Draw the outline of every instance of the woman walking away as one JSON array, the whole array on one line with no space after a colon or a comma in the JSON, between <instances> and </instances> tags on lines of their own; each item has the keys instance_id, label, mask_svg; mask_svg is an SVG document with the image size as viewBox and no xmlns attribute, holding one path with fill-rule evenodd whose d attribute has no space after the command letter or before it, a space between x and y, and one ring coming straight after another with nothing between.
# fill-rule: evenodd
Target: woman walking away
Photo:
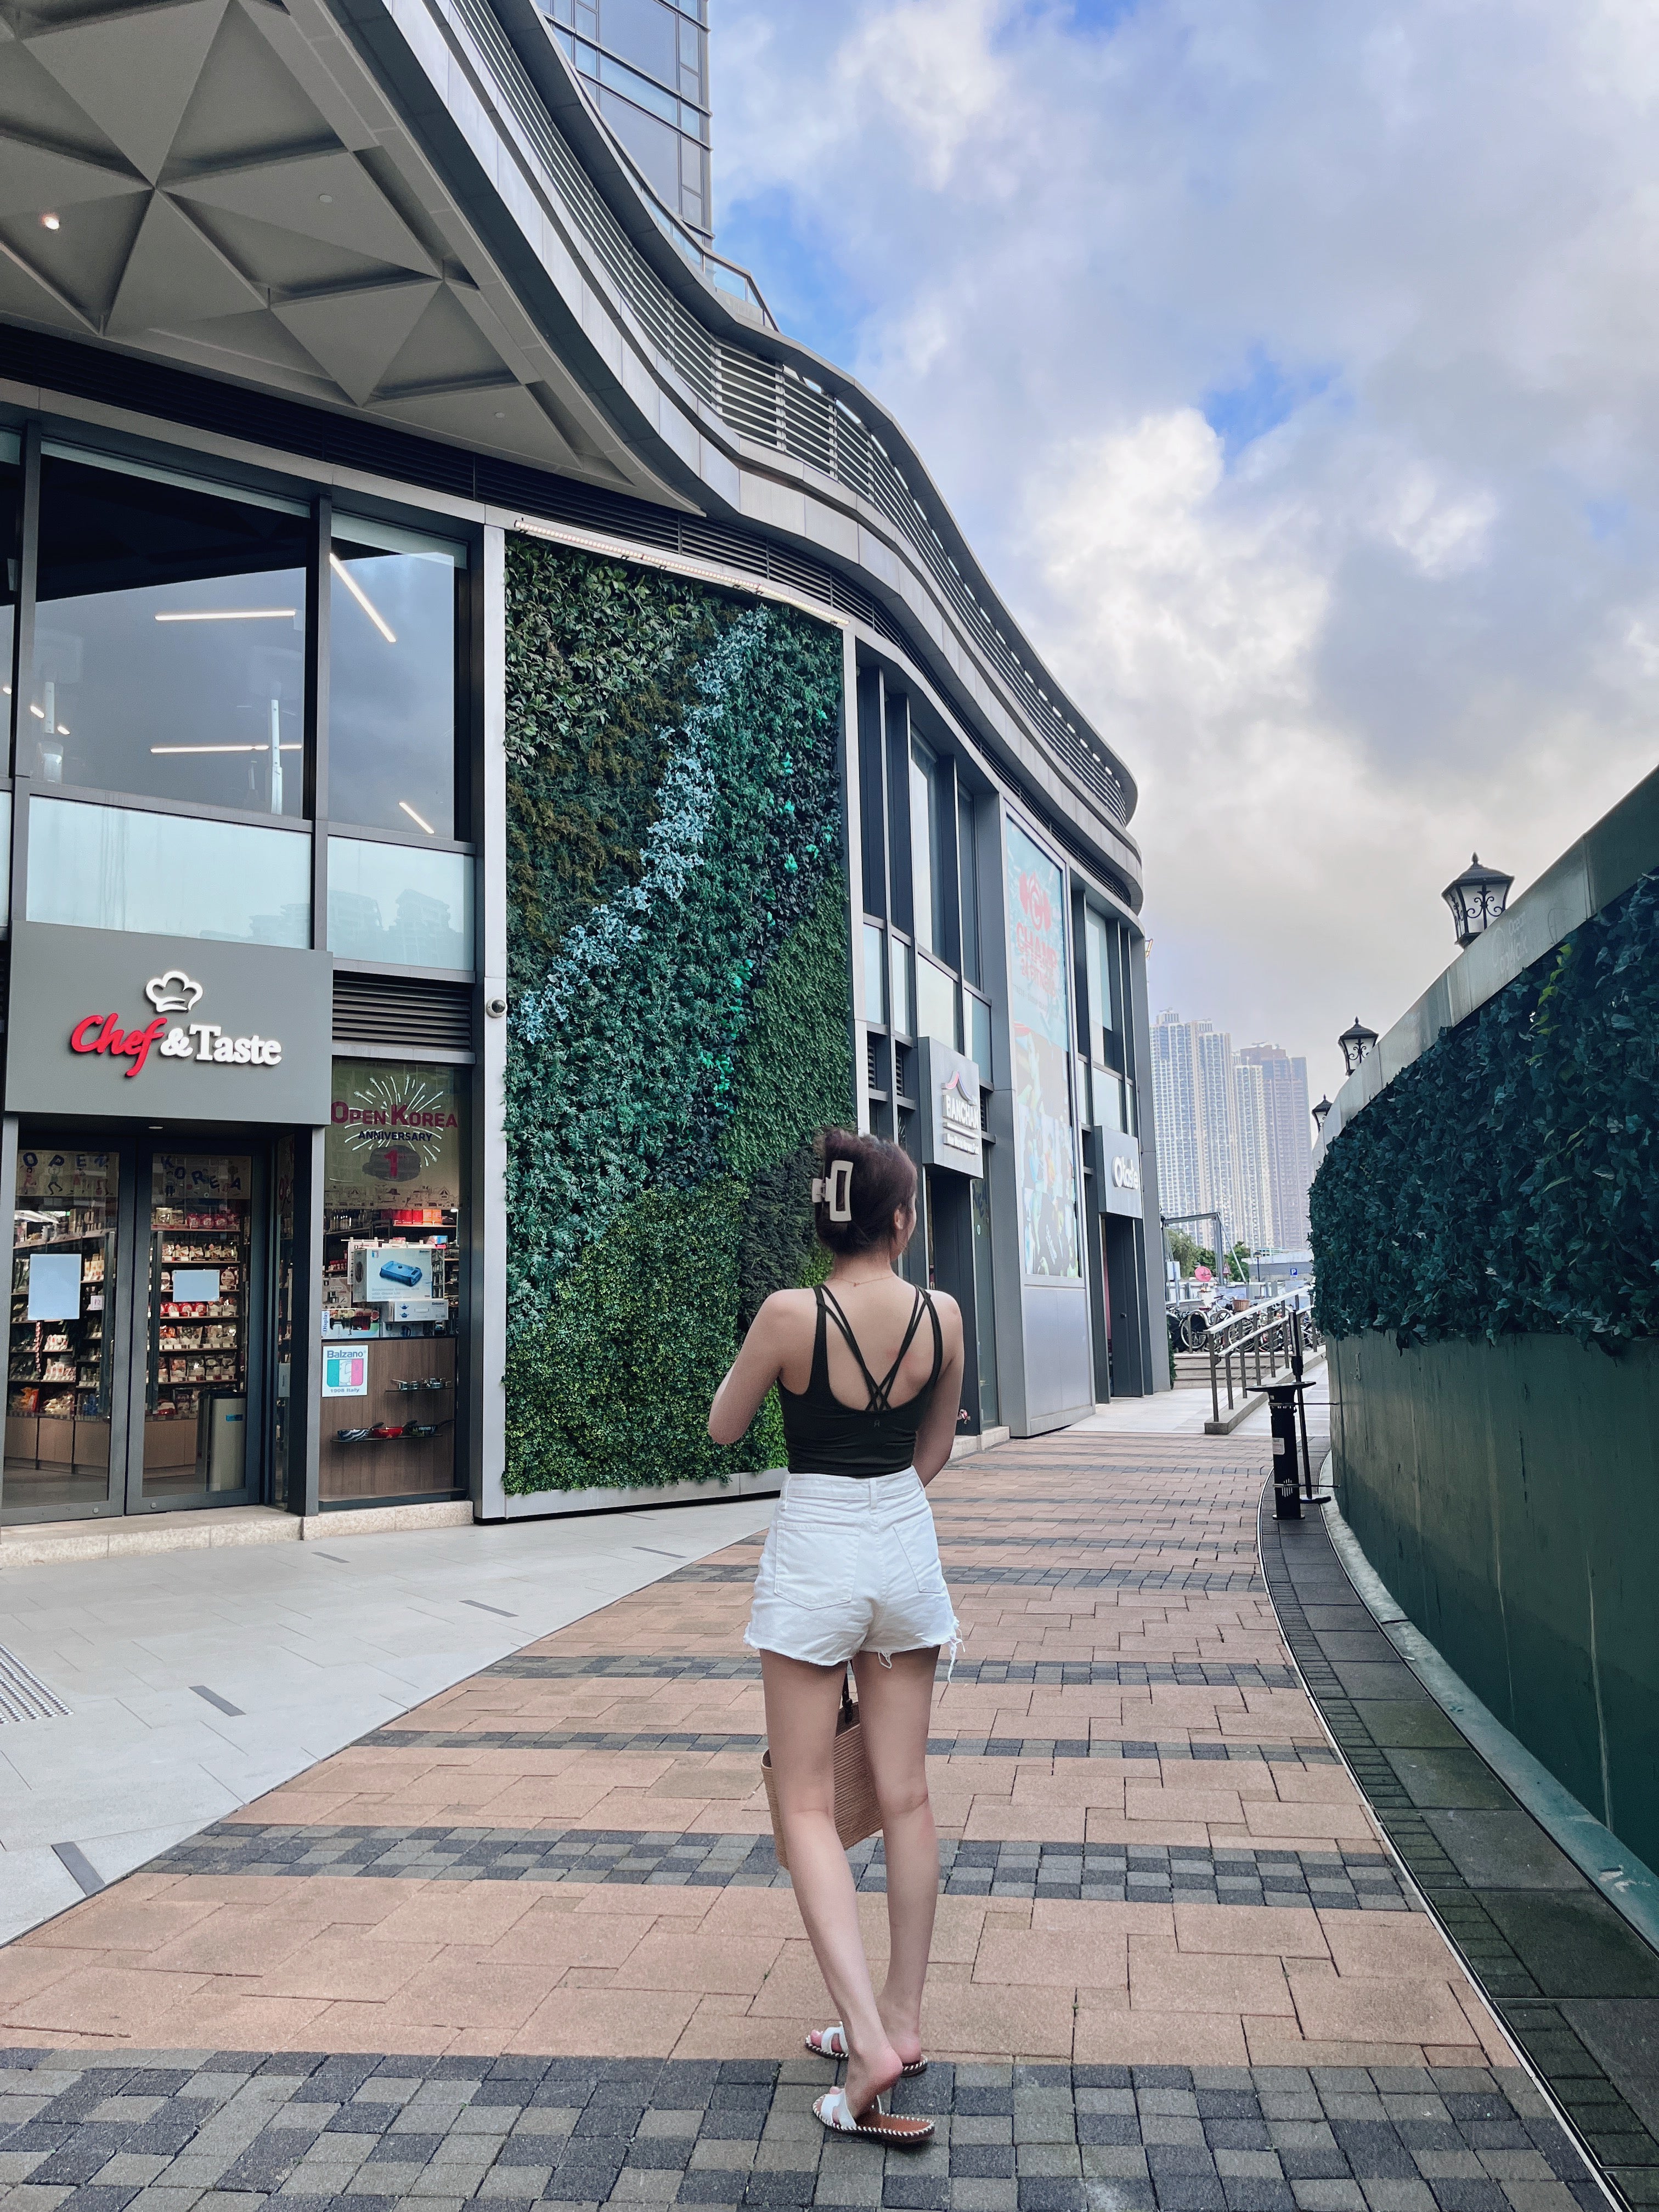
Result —
<instances>
[{"instance_id":1,"label":"woman walking away","mask_svg":"<svg viewBox=\"0 0 1659 2212\"><path fill-rule=\"evenodd\" d=\"M912 1287L895 1269L915 1229L915 1168L897 1146L834 1128L819 1137L823 1174L812 1185L816 1232L834 1256L827 1285L775 1292L762 1307L710 1409L709 1434L719 1443L738 1442L775 1382L779 1386L790 1469L759 1566L745 1642L761 1652L770 1756L793 1893L840 2021L806 2039L817 2056L848 2061L844 2081L813 2107L825 2128L918 2147L933 2135L932 2122L889 2112L886 2094L900 2076L923 2071L920 2015L938 1892L938 1847L926 1776L926 1747L938 1650L959 1639L924 1487L947 1462L956 1431L963 1360L960 1311L950 1297ZM890 1948L885 1984L875 1994L860 1934L854 1879L836 1826L832 1749L848 1663L856 1675L862 1731L884 1836Z\"/></svg>"}]
</instances>

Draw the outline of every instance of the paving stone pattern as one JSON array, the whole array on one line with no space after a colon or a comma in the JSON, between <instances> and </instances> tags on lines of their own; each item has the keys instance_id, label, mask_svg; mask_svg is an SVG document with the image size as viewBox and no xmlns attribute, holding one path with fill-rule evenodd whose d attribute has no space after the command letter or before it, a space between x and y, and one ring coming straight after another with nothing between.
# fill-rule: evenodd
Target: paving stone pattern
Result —
<instances>
[{"instance_id":1,"label":"paving stone pattern","mask_svg":"<svg viewBox=\"0 0 1659 2212\"><path fill-rule=\"evenodd\" d=\"M1480 2069L1190 2069L1176 2066L935 2064L896 2093L895 2107L933 2118L934 2141L920 2154L825 2138L809 2110L830 2075L813 2063L374 2055L140 2052L118 2058L20 2050L0 2053L0 2197L17 2212L368 2212L527 2211L535 2204L894 2208L896 2212L1595 2212L1601 2201L1575 2150L1523 2075Z\"/></svg>"},{"instance_id":2,"label":"paving stone pattern","mask_svg":"<svg viewBox=\"0 0 1659 2212\"><path fill-rule=\"evenodd\" d=\"M952 1585L969 1585L1218 1592L1255 1591L1264 1587L1255 1571L1132 1568L1083 1569L1000 1567L953 1560L948 1571ZM668 1582L753 1584L754 1569L747 1562L700 1562L664 1578Z\"/></svg>"},{"instance_id":3,"label":"paving stone pattern","mask_svg":"<svg viewBox=\"0 0 1659 2212\"><path fill-rule=\"evenodd\" d=\"M629 1832L330 1828L223 1822L204 1831L152 1863L151 1873L254 1877L368 1876L414 1879L788 1887L769 1836ZM1391 1862L1378 1851L1218 1851L1199 1846L1121 1846L942 1840L941 1884L945 1894L1318 1906L1321 1910L1407 1910L1407 1903ZM885 1893L882 1842L876 1837L852 1847L848 1855L862 1890Z\"/></svg>"},{"instance_id":4,"label":"paving stone pattern","mask_svg":"<svg viewBox=\"0 0 1659 2212\"><path fill-rule=\"evenodd\" d=\"M1573 2191L1528 2130L1525 2075L1437 1928L1416 1905L1292 1669L1252 1554L1268 1440L1116 1432L1102 1422L957 1462L933 1490L968 1652L935 1694L930 1781L945 1870L921 2032L939 2062L904 2098L936 2100L941 2139L915 2160L822 2139L807 2107L830 2073L802 2054L803 2033L835 2017L771 1842L757 1749L766 1723L757 1658L742 1644L753 1547L717 1553L714 1577L672 1574L459 1682L0 1951L0 2048L42 2053L6 2075L27 2133L0 2148L3 2212L251 2212L258 2203L434 2212L548 2202L811 2203L1030 2212L1572 2212ZM873 1841L854 1854L861 1923L878 1976L886 1942L884 1859Z\"/></svg>"},{"instance_id":5,"label":"paving stone pattern","mask_svg":"<svg viewBox=\"0 0 1659 2212\"><path fill-rule=\"evenodd\" d=\"M1291 1667L1267 1662L1212 1660L1041 1660L972 1659L958 1656L952 1680L961 1686L1009 1684L1020 1686L1139 1686L1164 1684L1248 1689L1296 1688L1298 1680ZM483 1674L511 1678L568 1680L581 1678L669 1680L688 1677L714 1680L760 1680L758 1656L723 1655L661 1656L631 1654L567 1655L532 1652L510 1656L483 1670Z\"/></svg>"},{"instance_id":6,"label":"paving stone pattern","mask_svg":"<svg viewBox=\"0 0 1659 2212\"><path fill-rule=\"evenodd\" d=\"M1325 1744L1191 1741L1143 1741L1114 1739L939 1735L928 1739L930 1757L975 1756L1020 1759L1116 1759L1220 1760L1251 1759L1311 1766L1336 1764L1336 1754ZM761 1753L767 1743L764 1735L678 1732L622 1733L579 1730L417 1729L393 1725L359 1738L361 1746L375 1748L499 1748L528 1750L590 1749L629 1753L676 1751Z\"/></svg>"}]
</instances>

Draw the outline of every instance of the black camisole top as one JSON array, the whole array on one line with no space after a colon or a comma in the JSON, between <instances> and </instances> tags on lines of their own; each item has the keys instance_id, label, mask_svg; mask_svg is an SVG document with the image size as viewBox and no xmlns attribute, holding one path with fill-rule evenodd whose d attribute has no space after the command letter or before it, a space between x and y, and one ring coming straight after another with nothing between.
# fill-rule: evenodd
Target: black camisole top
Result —
<instances>
[{"instance_id":1,"label":"black camisole top","mask_svg":"<svg viewBox=\"0 0 1659 2212\"><path fill-rule=\"evenodd\" d=\"M878 1383L871 1373L847 1316L830 1291L820 1285L816 1291L817 1324L811 1370L806 1391L797 1395L778 1382L790 1472L827 1474L865 1480L902 1471L913 1464L916 1434L930 1405L943 1365L943 1338L938 1314L929 1294L919 1289L904 1339L885 1379ZM854 1355L869 1395L866 1407L854 1409L837 1400L830 1388L826 1325L832 1317ZM929 1380L915 1395L896 1407L888 1396L926 1312L931 1322L935 1351Z\"/></svg>"}]
</instances>

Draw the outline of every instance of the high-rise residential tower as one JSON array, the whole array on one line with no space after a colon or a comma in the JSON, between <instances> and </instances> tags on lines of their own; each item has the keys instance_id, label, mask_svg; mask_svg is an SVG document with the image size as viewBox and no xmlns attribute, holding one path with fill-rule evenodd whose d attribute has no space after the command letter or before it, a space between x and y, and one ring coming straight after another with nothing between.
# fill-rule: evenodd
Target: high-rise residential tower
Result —
<instances>
[{"instance_id":1,"label":"high-rise residential tower","mask_svg":"<svg viewBox=\"0 0 1659 2212\"><path fill-rule=\"evenodd\" d=\"M1239 1232L1254 1253L1274 1243L1268 1111L1262 1068L1240 1054L1234 1059L1233 1075L1237 1107L1235 1176L1239 1198Z\"/></svg>"},{"instance_id":2,"label":"high-rise residential tower","mask_svg":"<svg viewBox=\"0 0 1659 2212\"><path fill-rule=\"evenodd\" d=\"M1169 1218L1213 1212L1222 1217L1224 1242L1230 1247L1243 1231L1236 1168L1237 1111L1231 1038L1207 1021L1182 1022L1172 1011L1159 1014L1152 1031L1155 1112L1158 1133L1160 1185ZM1206 1242L1204 1224L1195 1224L1198 1241Z\"/></svg>"},{"instance_id":3,"label":"high-rise residential tower","mask_svg":"<svg viewBox=\"0 0 1659 2212\"><path fill-rule=\"evenodd\" d=\"M1266 1113L1267 1155L1272 1200L1272 1242L1279 1249L1300 1249L1309 1243L1308 1192L1312 1173L1310 1114L1305 1058L1291 1057L1280 1046L1260 1043L1242 1048L1237 1056L1242 1066L1256 1066L1261 1070Z\"/></svg>"}]
</instances>

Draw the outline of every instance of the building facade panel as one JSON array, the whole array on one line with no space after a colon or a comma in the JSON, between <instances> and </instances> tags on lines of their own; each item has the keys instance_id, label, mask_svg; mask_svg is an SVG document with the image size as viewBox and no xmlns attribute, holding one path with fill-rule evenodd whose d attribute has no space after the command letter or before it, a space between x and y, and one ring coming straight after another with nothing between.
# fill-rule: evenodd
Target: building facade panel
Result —
<instances>
[{"instance_id":1,"label":"building facade panel","mask_svg":"<svg viewBox=\"0 0 1659 2212\"><path fill-rule=\"evenodd\" d=\"M908 1146L921 1167L920 1229L906 1268L959 1297L969 1328L968 1431L1054 1426L1114 1391L1162 1387L1147 1218L1099 1206L1104 1128L1158 1203L1136 1097L1150 1064L1131 781L1039 669L896 428L732 295L681 253L561 92L571 78L538 18L550 76L527 73L514 7L297 3L306 68L270 46L270 112L312 82L328 181L239 139L240 110L200 161L191 219L268 299L226 350L222 302L181 263L186 313L100 325L46 311L21 265L0 310L0 499L9 500L8 1014L0 1208L14 1235L3 1517L35 1521L268 1502L300 1513L411 1502L495 1517L764 1475L780 1455L774 1414L725 1455L702 1437L702 1407L760 1296L809 1272L806 1138L825 1119L853 1119ZM375 278L341 276L339 312L316 303L318 271L379 241Z\"/></svg>"}]
</instances>

